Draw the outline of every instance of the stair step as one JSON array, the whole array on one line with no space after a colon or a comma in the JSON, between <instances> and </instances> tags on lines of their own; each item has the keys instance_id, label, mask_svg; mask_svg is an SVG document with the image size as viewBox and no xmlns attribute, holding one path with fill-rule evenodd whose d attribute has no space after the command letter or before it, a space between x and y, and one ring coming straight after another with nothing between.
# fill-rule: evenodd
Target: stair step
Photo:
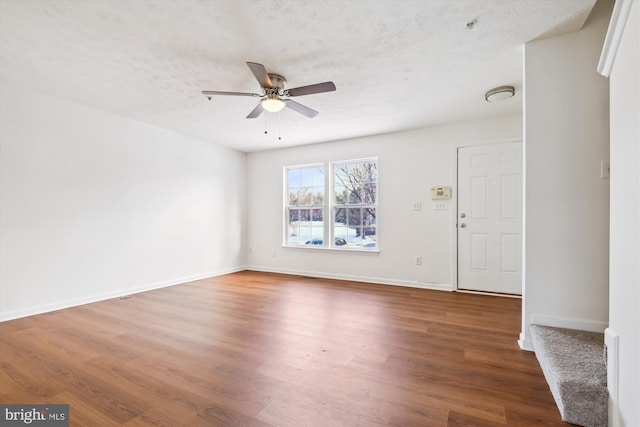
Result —
<instances>
[{"instance_id":1,"label":"stair step","mask_svg":"<svg viewBox=\"0 0 640 427\"><path fill-rule=\"evenodd\" d=\"M531 325L531 332L535 353L559 410L563 421L587 427L606 427L608 418L608 394L606 380L606 361L604 351L604 334L591 332L536 325Z\"/></svg>"}]
</instances>

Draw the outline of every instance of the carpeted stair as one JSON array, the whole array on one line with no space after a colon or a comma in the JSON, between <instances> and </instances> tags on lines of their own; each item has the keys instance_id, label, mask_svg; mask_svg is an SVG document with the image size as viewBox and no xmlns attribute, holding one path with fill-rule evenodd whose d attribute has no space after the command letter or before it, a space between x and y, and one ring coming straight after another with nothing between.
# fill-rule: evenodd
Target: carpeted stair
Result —
<instances>
[{"instance_id":1,"label":"carpeted stair","mask_svg":"<svg viewBox=\"0 0 640 427\"><path fill-rule=\"evenodd\" d=\"M606 427L608 418L608 393L606 385L606 365L604 353L604 334L536 325L531 325L531 334L536 355L560 412L563 421L587 427Z\"/></svg>"}]
</instances>

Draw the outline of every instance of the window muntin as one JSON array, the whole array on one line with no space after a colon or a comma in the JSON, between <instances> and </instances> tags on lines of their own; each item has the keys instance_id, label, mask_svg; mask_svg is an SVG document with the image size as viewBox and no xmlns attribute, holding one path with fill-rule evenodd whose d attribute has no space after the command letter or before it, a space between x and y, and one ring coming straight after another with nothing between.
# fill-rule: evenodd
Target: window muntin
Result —
<instances>
[{"instance_id":1,"label":"window muntin","mask_svg":"<svg viewBox=\"0 0 640 427\"><path fill-rule=\"evenodd\" d=\"M333 191L332 204L332 233L335 240L341 239L347 242L342 247L353 248L377 249L378 245L377 225L378 175L377 159L366 159L358 161L338 162L332 164Z\"/></svg>"},{"instance_id":2,"label":"window muntin","mask_svg":"<svg viewBox=\"0 0 640 427\"><path fill-rule=\"evenodd\" d=\"M325 169L323 164L285 168L286 176L286 235L285 244L293 246L304 245L318 246L323 245L324 237Z\"/></svg>"}]
</instances>

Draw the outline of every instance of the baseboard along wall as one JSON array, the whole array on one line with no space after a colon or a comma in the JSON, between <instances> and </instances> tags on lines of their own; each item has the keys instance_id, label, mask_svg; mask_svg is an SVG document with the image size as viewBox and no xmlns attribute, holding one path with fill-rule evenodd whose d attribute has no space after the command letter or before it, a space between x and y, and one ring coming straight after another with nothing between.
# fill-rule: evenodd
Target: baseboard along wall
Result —
<instances>
[{"instance_id":1,"label":"baseboard along wall","mask_svg":"<svg viewBox=\"0 0 640 427\"><path fill-rule=\"evenodd\" d=\"M424 289L447 291L453 291L452 284L447 284L432 282L427 282L403 280L387 278L380 278L365 276L337 274L304 270L285 269L265 267L255 266L247 266L246 270L262 272L314 277L327 279L362 282L376 284L400 286Z\"/></svg>"},{"instance_id":2,"label":"baseboard along wall","mask_svg":"<svg viewBox=\"0 0 640 427\"><path fill-rule=\"evenodd\" d=\"M111 292L107 292L75 299L48 304L0 313L0 322L36 315L106 300L116 298L147 291L181 284L189 282L228 274L245 270L244 266L243 266L177 278L166 281L158 282L144 285L121 289Z\"/></svg>"}]
</instances>

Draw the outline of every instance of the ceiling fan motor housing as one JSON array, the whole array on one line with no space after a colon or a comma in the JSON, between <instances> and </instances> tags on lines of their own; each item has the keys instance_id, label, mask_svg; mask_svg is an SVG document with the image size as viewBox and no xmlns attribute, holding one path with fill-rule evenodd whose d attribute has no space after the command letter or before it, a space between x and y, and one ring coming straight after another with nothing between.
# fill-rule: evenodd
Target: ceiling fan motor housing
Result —
<instances>
[{"instance_id":1,"label":"ceiling fan motor housing","mask_svg":"<svg viewBox=\"0 0 640 427\"><path fill-rule=\"evenodd\" d=\"M283 91L286 85L286 79L282 76L278 74L273 73L269 73L268 75L271 81L273 89L277 89L279 93L280 92Z\"/></svg>"}]
</instances>

